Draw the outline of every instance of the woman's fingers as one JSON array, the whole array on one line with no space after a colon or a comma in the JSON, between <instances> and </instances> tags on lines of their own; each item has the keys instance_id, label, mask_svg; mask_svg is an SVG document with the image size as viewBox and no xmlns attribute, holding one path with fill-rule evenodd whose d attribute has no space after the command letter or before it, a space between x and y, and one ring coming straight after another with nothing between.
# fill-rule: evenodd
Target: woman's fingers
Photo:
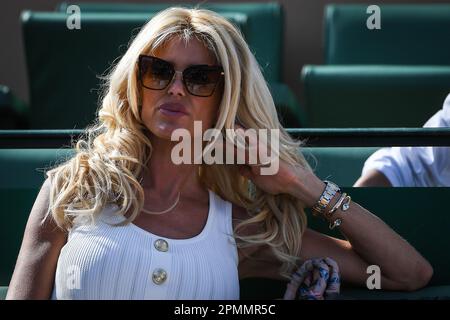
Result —
<instances>
[{"instance_id":1,"label":"woman's fingers","mask_svg":"<svg viewBox=\"0 0 450 320\"><path fill-rule=\"evenodd\" d=\"M333 260L329 258L325 258L324 260L328 265L330 268L330 276L328 280L327 287L326 292L325 290L325 295L327 299L333 298L340 293L340 286L341 280L340 282L339 268L338 264Z\"/></svg>"},{"instance_id":2,"label":"woman's fingers","mask_svg":"<svg viewBox=\"0 0 450 320\"><path fill-rule=\"evenodd\" d=\"M308 287L305 298L309 299L320 300L324 300L324 293L326 289L329 275L329 266L321 259L315 259L311 261L314 268L312 272L311 271L312 277L312 281L309 285L305 283Z\"/></svg>"},{"instance_id":3,"label":"woman's fingers","mask_svg":"<svg viewBox=\"0 0 450 320\"><path fill-rule=\"evenodd\" d=\"M306 278L310 276L310 271L313 270L313 265L311 260L308 260L300 266L292 275L292 279L291 280L287 285L287 287L283 299L287 300L291 300L295 299L300 288L300 285L306 281L308 284L311 280Z\"/></svg>"},{"instance_id":4,"label":"woman's fingers","mask_svg":"<svg viewBox=\"0 0 450 320\"><path fill-rule=\"evenodd\" d=\"M332 299L340 292L340 285L339 268L336 262L328 257L323 259L311 259L306 261L293 273L291 282L287 286L284 299L295 299L296 296L301 299L313 300Z\"/></svg>"},{"instance_id":5,"label":"woman's fingers","mask_svg":"<svg viewBox=\"0 0 450 320\"><path fill-rule=\"evenodd\" d=\"M287 285L287 286L283 299L286 300L294 300L296 297L297 292L298 288L298 286L291 282L290 281Z\"/></svg>"}]
</instances>

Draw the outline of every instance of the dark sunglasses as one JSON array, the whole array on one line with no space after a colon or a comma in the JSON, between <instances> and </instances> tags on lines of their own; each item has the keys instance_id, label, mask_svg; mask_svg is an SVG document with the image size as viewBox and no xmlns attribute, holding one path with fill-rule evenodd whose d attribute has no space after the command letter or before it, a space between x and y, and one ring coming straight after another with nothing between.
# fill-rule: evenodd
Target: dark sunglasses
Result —
<instances>
[{"instance_id":1,"label":"dark sunglasses","mask_svg":"<svg viewBox=\"0 0 450 320\"><path fill-rule=\"evenodd\" d=\"M218 83L224 74L222 67L218 66L198 65L193 65L182 71L182 80L188 92L192 95L202 97L208 97L213 94ZM139 78L143 87L154 90L162 90L168 87L177 72L172 64L162 59L153 56L139 55Z\"/></svg>"}]
</instances>

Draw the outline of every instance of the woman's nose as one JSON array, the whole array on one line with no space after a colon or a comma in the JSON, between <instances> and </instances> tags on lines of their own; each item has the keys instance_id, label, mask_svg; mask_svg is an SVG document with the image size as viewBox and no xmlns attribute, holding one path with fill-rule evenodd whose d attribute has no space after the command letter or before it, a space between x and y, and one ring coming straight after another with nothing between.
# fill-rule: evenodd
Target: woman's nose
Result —
<instances>
[{"instance_id":1,"label":"woman's nose","mask_svg":"<svg viewBox=\"0 0 450 320\"><path fill-rule=\"evenodd\" d=\"M168 88L168 92L170 95L174 95L185 96L186 94L185 88L184 85L182 78L182 72L180 71L175 71L175 73L171 83L170 84Z\"/></svg>"}]
</instances>

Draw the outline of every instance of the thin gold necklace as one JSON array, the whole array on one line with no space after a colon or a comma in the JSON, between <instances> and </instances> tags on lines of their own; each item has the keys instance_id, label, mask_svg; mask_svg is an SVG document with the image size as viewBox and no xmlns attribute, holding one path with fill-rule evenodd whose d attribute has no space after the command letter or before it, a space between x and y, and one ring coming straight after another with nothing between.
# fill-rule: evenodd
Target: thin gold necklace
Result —
<instances>
[{"instance_id":1,"label":"thin gold necklace","mask_svg":"<svg viewBox=\"0 0 450 320\"><path fill-rule=\"evenodd\" d=\"M156 214L154 215L162 214L166 213L174 209L179 202L180 198L180 192L178 192L178 194L176 202L169 207L168 209L161 211L152 211L148 210L143 207L141 211L147 214Z\"/></svg>"}]
</instances>

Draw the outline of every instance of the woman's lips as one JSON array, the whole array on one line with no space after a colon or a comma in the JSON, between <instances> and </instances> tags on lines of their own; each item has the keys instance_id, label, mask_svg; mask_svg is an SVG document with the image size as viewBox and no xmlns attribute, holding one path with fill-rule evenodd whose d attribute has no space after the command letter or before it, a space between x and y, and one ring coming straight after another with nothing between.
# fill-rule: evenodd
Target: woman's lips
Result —
<instances>
[{"instance_id":1,"label":"woman's lips","mask_svg":"<svg viewBox=\"0 0 450 320\"><path fill-rule=\"evenodd\" d=\"M175 103L164 103L159 107L159 111L163 114L169 116L181 116L186 115L188 114L185 107L181 104Z\"/></svg>"}]
</instances>

